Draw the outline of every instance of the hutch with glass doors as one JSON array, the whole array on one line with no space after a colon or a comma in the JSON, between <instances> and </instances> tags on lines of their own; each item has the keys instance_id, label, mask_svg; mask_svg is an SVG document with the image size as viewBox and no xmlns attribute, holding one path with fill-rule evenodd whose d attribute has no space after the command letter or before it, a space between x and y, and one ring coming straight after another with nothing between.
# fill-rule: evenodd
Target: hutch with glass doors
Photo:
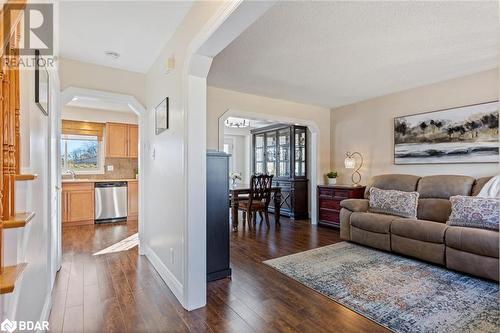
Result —
<instances>
[{"instance_id":1,"label":"hutch with glass doors","mask_svg":"<svg viewBox=\"0 0 500 333\"><path fill-rule=\"evenodd\" d=\"M293 218L308 218L308 190L307 167L307 127L294 125L289 125L279 124L252 130L253 142L253 173L273 175L273 185L281 187L282 198L281 209L281 214ZM274 202L272 199L268 210L274 212Z\"/></svg>"}]
</instances>

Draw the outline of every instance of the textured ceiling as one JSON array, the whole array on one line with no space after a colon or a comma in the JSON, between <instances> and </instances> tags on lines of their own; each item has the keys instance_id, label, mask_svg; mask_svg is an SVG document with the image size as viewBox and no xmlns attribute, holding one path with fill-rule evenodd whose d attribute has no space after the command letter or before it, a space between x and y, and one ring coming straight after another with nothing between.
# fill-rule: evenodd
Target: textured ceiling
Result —
<instances>
[{"instance_id":1,"label":"textured ceiling","mask_svg":"<svg viewBox=\"0 0 500 333\"><path fill-rule=\"evenodd\" d=\"M60 40L60 55L63 57L110 67L145 73L159 54L166 42L170 39L192 5L193 1L134 1L60 1L60 24L59 28ZM119 59L114 60L104 55L105 51L114 51L121 55Z\"/></svg>"},{"instance_id":2,"label":"textured ceiling","mask_svg":"<svg viewBox=\"0 0 500 333\"><path fill-rule=\"evenodd\" d=\"M215 58L209 76L209 84L223 88L329 107L339 106L419 86L462 76L497 67L498 47L498 2L453 2L449 1L377 2L352 2L278 2Z\"/></svg>"}]
</instances>

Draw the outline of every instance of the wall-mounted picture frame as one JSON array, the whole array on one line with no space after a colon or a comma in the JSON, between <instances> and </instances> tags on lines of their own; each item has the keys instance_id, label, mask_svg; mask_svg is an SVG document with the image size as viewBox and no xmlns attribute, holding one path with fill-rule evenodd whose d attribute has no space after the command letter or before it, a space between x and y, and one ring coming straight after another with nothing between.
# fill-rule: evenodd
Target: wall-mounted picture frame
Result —
<instances>
[{"instance_id":1,"label":"wall-mounted picture frame","mask_svg":"<svg viewBox=\"0 0 500 333\"><path fill-rule=\"evenodd\" d=\"M500 146L499 137L499 101L494 101L482 103L399 117L394 118L394 164L400 165L417 164L447 164L470 163L498 163Z\"/></svg>"},{"instance_id":2,"label":"wall-mounted picture frame","mask_svg":"<svg viewBox=\"0 0 500 333\"><path fill-rule=\"evenodd\" d=\"M40 57L40 51L35 49L35 102L40 109L44 114L48 116L49 112L49 104L50 80L48 72L46 67L41 68L40 63L44 61Z\"/></svg>"},{"instance_id":3,"label":"wall-mounted picture frame","mask_svg":"<svg viewBox=\"0 0 500 333\"><path fill-rule=\"evenodd\" d=\"M164 131L169 128L169 97L167 97L154 109L155 115L155 134L158 135Z\"/></svg>"}]
</instances>

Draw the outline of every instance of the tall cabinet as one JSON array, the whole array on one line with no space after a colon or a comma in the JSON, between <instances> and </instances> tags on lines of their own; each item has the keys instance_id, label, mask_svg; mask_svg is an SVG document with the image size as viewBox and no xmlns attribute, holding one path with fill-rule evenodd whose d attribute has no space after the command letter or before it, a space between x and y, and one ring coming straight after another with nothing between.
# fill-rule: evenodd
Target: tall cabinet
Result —
<instances>
[{"instance_id":1,"label":"tall cabinet","mask_svg":"<svg viewBox=\"0 0 500 333\"><path fill-rule=\"evenodd\" d=\"M206 162L207 181L206 188L208 194L206 200L206 236L207 238L206 243L207 255L206 259L207 281L211 281L231 276L230 259L230 244L229 205L229 155L223 152L213 151L208 151Z\"/></svg>"},{"instance_id":2,"label":"tall cabinet","mask_svg":"<svg viewBox=\"0 0 500 333\"><path fill-rule=\"evenodd\" d=\"M280 124L252 130L253 142L253 174L263 174L274 175L273 182L273 186L280 186L282 194L281 214L293 218L308 218L308 190L307 167L307 127L301 126ZM271 199L270 210L274 212L274 203Z\"/></svg>"}]
</instances>

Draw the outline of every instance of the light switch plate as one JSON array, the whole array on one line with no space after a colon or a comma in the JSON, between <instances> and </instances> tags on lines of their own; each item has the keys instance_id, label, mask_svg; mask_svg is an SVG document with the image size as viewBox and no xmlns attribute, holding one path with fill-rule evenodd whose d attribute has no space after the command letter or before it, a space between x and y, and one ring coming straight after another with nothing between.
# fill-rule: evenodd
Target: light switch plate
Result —
<instances>
[{"instance_id":1,"label":"light switch plate","mask_svg":"<svg viewBox=\"0 0 500 333\"><path fill-rule=\"evenodd\" d=\"M107 165L107 171L113 171L114 170L114 166L112 165Z\"/></svg>"}]
</instances>

